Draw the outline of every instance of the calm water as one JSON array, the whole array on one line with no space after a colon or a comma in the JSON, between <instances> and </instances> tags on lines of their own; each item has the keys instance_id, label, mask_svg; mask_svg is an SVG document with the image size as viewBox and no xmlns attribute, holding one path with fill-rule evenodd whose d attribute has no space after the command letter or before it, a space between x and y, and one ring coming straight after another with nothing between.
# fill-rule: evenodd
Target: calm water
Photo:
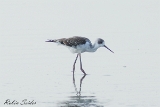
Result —
<instances>
[{"instance_id":1,"label":"calm water","mask_svg":"<svg viewBox=\"0 0 160 107\"><path fill-rule=\"evenodd\" d=\"M2 43L1 48L3 50L1 60L1 78L0 86L1 88L0 93L2 97L0 99L0 103L3 107L5 102L9 98L11 102L15 100L20 103L22 100L27 99L27 101L33 101L37 103L33 106L52 107L104 107L108 106L111 107L115 106L130 107L142 107L159 106L160 93L159 76L159 63L158 54L154 53L148 53L141 50L124 51L111 49L115 51L115 54L112 53L104 48L99 49L96 53L86 53L82 54L83 67L88 75L84 76L79 67L79 60L77 61L75 74L73 76L72 68L74 60L75 60L76 54L71 54L68 49L62 46L58 46L52 43L45 43L43 37L39 39L35 39L36 37L29 38L25 38L26 41L22 41L18 42L19 40L13 37L8 39L9 45L6 41L0 42ZM4 37L3 36L3 40L8 38ZM18 107L22 105L17 104ZM19 37L21 40L23 39Z\"/></svg>"},{"instance_id":2,"label":"calm water","mask_svg":"<svg viewBox=\"0 0 160 107\"><path fill-rule=\"evenodd\" d=\"M159 0L137 0L123 1L119 2L115 0L105 0L97 1L89 0L85 1L61 0L54 0L50 1L40 0L17 0L11 1L1 0L0 7L0 60L0 107L9 107L7 106L21 107L25 104L25 107L160 107L160 47L159 36L160 32L159 13ZM84 36L89 38L93 43L96 38L103 38L108 47L115 52L114 54L104 48L100 48L94 53L86 53L82 54L83 68L88 75L84 76L80 70L79 59L77 61L75 74L73 75L72 69L76 54L70 53L68 49L62 46L58 46L53 43L49 43L43 42L49 39L54 39L66 37L70 37L73 36Z\"/></svg>"}]
</instances>

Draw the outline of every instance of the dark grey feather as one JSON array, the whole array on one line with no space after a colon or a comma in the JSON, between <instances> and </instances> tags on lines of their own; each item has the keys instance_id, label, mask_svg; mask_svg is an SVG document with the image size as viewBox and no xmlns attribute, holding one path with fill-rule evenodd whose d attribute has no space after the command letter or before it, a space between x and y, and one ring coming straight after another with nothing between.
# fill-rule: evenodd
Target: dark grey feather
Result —
<instances>
[{"instance_id":1,"label":"dark grey feather","mask_svg":"<svg viewBox=\"0 0 160 107\"><path fill-rule=\"evenodd\" d=\"M58 42L64 45L71 47L76 47L78 45L82 45L86 43L86 42L90 42L91 43L89 39L84 37L74 36L75 37L67 38L57 39Z\"/></svg>"}]
</instances>

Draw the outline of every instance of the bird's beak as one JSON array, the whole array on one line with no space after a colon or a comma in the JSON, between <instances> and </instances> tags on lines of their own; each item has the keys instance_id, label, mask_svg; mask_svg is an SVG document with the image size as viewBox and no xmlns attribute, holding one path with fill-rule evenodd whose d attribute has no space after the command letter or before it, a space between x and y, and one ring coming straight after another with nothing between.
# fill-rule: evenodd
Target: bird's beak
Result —
<instances>
[{"instance_id":1,"label":"bird's beak","mask_svg":"<svg viewBox=\"0 0 160 107\"><path fill-rule=\"evenodd\" d=\"M113 54L114 52L106 46L104 44L104 47L111 51Z\"/></svg>"}]
</instances>

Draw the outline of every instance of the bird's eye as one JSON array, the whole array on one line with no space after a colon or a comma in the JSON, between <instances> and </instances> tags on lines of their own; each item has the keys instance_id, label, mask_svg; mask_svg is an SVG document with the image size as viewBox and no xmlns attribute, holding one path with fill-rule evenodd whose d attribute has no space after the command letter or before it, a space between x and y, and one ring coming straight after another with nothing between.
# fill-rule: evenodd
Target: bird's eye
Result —
<instances>
[{"instance_id":1,"label":"bird's eye","mask_svg":"<svg viewBox=\"0 0 160 107\"><path fill-rule=\"evenodd\" d=\"M100 39L98 40L98 44L102 44L104 40Z\"/></svg>"}]
</instances>

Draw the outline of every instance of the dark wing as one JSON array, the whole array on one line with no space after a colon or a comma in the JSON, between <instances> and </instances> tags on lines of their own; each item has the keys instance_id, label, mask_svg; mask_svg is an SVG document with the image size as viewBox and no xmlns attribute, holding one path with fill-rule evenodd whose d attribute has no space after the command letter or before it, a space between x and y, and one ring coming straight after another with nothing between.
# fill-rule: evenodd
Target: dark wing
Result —
<instances>
[{"instance_id":1,"label":"dark wing","mask_svg":"<svg viewBox=\"0 0 160 107\"><path fill-rule=\"evenodd\" d=\"M68 38L64 40L63 39L63 43L67 46L73 47L72 46L76 47L78 45L82 45L89 41L89 39L83 37L73 36L75 37Z\"/></svg>"},{"instance_id":2,"label":"dark wing","mask_svg":"<svg viewBox=\"0 0 160 107\"><path fill-rule=\"evenodd\" d=\"M60 38L62 39L57 39L56 42L58 41L60 44L65 45L64 42L66 38Z\"/></svg>"}]
</instances>

